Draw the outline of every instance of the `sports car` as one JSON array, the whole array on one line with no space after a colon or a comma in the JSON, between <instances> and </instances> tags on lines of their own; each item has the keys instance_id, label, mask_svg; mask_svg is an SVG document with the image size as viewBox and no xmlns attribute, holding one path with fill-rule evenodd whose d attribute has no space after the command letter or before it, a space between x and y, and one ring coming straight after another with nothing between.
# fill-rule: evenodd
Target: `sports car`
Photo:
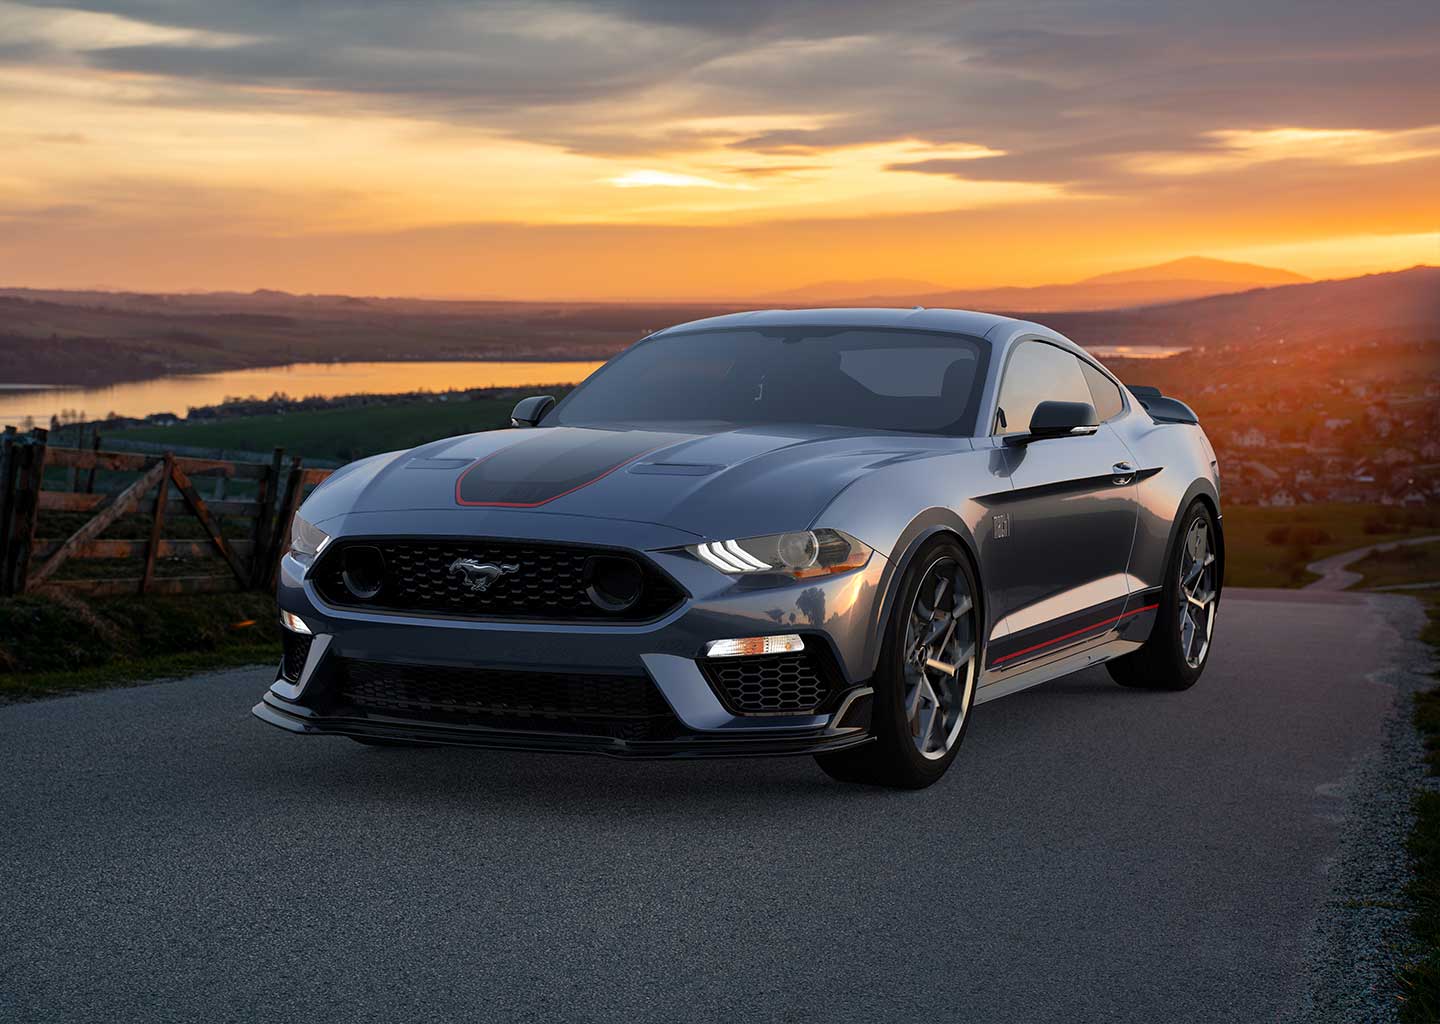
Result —
<instances>
[{"instance_id":1,"label":"sports car","mask_svg":"<svg viewBox=\"0 0 1440 1024\"><path fill-rule=\"evenodd\" d=\"M443 744L649 757L806 754L838 780L914 789L934 783L955 759L977 705L1100 663L1123 686L1183 691L1200 678L1210 653L1225 566L1217 458L1193 411L1153 388L1124 385L1084 349L1040 324L974 312L918 308L790 310L731 314L667 328L632 345L558 402L541 394L518 402L509 429L483 431L355 461L318 486L295 515L277 586L286 650L276 678L253 713L284 730L393 747Z\"/></svg>"}]
</instances>

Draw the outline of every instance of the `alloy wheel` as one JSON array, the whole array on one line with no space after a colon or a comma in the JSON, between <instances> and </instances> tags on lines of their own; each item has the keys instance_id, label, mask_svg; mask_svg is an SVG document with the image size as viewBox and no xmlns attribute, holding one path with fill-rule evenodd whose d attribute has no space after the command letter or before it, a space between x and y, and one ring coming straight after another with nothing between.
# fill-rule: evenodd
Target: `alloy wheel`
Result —
<instances>
[{"instance_id":1,"label":"alloy wheel","mask_svg":"<svg viewBox=\"0 0 1440 1024\"><path fill-rule=\"evenodd\" d=\"M1182 655L1190 668L1198 668L1204 661L1211 641L1219 592L1216 556L1211 548L1211 533L1208 520L1202 516L1193 521L1187 534L1181 559L1180 576L1180 589L1183 600L1179 624Z\"/></svg>"},{"instance_id":2,"label":"alloy wheel","mask_svg":"<svg viewBox=\"0 0 1440 1024\"><path fill-rule=\"evenodd\" d=\"M934 761L944 757L957 742L970 707L975 683L976 611L967 576L955 558L939 558L926 569L909 612L905 636L904 709L912 741L921 756Z\"/></svg>"}]
</instances>

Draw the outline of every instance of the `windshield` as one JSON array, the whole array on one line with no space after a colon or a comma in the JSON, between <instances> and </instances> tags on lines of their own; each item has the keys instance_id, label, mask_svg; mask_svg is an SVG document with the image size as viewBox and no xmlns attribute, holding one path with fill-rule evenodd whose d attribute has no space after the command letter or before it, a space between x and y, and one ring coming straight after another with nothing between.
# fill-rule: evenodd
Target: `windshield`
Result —
<instances>
[{"instance_id":1,"label":"windshield","mask_svg":"<svg viewBox=\"0 0 1440 1024\"><path fill-rule=\"evenodd\" d=\"M610 362L564 399L544 425L723 423L727 425L789 424L800 423L890 431L971 434L989 352L987 344L962 335L892 329L783 327L682 332L646 339Z\"/></svg>"}]
</instances>

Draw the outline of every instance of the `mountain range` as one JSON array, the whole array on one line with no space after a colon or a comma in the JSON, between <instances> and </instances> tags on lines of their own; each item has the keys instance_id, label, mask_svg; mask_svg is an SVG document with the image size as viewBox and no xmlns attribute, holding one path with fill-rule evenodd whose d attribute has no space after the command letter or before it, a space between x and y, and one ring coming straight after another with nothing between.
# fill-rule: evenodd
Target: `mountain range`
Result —
<instances>
[{"instance_id":1,"label":"mountain range","mask_svg":"<svg viewBox=\"0 0 1440 1024\"><path fill-rule=\"evenodd\" d=\"M1165 263L1093 276L1073 283L981 289L948 289L927 282L902 279L873 279L857 281L829 281L763 296L760 301L782 305L927 306L956 308L1021 310L1036 312L1114 309L1156 304L1230 293L1251 288L1303 283L1310 279L1289 271L1260 265L1200 257L1186 257Z\"/></svg>"}]
</instances>

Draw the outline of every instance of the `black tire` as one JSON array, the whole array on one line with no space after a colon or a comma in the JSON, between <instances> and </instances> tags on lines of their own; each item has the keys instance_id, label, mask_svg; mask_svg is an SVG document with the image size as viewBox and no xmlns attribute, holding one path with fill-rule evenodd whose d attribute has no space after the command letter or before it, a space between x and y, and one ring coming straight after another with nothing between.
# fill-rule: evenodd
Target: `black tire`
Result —
<instances>
[{"instance_id":1,"label":"black tire","mask_svg":"<svg viewBox=\"0 0 1440 1024\"><path fill-rule=\"evenodd\" d=\"M1143 689L1174 691L1186 690L1198 681L1208 661L1211 646L1208 632L1197 664L1193 663L1194 647L1188 659L1182 637L1182 616L1187 611L1187 598L1182 586L1182 567L1187 561L1187 540L1198 522L1203 524L1211 544L1207 554L1213 558L1213 602L1210 612L1209 629L1213 629L1213 617L1218 607L1221 588L1221 568L1215 545L1217 530L1214 517L1204 502L1196 500L1187 509L1182 519L1174 547L1167 560L1164 585L1151 634L1142 647L1129 654L1105 663L1114 681L1124 686Z\"/></svg>"},{"instance_id":2,"label":"black tire","mask_svg":"<svg viewBox=\"0 0 1440 1024\"><path fill-rule=\"evenodd\" d=\"M416 748L425 747L431 745L411 741L363 736L351 736L347 738L355 742L366 746L396 748Z\"/></svg>"},{"instance_id":3,"label":"black tire","mask_svg":"<svg viewBox=\"0 0 1440 1024\"><path fill-rule=\"evenodd\" d=\"M875 690L872 715L873 742L850 750L816 756L821 769L838 781L906 789L922 789L938 781L955 759L969 725L980 664L978 585L969 557L956 540L939 537L923 546L907 567L884 634L879 662L873 683ZM937 707L947 737L955 725L946 726L945 714L959 712L958 731L941 755L937 749L929 756L921 753L906 705L906 632L922 581L928 579L931 570L950 571L952 566L966 585L970 603L968 636L961 634L956 644L969 643L968 686L960 682L958 672L942 678L954 678L957 698L944 713ZM951 585L950 599L958 592L958 585Z\"/></svg>"}]
</instances>

